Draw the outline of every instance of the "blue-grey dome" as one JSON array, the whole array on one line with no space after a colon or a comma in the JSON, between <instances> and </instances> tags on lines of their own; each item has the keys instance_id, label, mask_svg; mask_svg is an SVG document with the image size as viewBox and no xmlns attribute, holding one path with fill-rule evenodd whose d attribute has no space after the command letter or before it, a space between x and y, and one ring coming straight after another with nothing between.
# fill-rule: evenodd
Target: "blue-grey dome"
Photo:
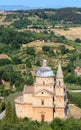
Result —
<instances>
[{"instance_id":1,"label":"blue-grey dome","mask_svg":"<svg viewBox=\"0 0 81 130\"><path fill-rule=\"evenodd\" d=\"M43 66L39 68L36 74L36 76L45 77L53 77L54 75L54 74L50 67L47 66L47 61L45 60L43 60Z\"/></svg>"}]
</instances>

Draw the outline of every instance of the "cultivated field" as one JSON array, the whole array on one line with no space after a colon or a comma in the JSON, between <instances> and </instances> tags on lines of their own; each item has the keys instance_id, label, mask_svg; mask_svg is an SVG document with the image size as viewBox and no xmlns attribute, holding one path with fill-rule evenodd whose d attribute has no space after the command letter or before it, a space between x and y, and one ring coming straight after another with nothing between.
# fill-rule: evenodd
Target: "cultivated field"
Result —
<instances>
[{"instance_id":1,"label":"cultivated field","mask_svg":"<svg viewBox=\"0 0 81 130\"><path fill-rule=\"evenodd\" d=\"M63 44L64 43L60 43L50 42L50 43L37 40L37 41L30 42L29 44L23 44L22 47L24 47L24 48L28 46L34 46L36 49L36 51L41 51L43 46L49 46L57 48L58 47L61 45L65 45L67 49L72 50L74 49L72 46Z\"/></svg>"},{"instance_id":2,"label":"cultivated field","mask_svg":"<svg viewBox=\"0 0 81 130\"><path fill-rule=\"evenodd\" d=\"M0 59L7 59L11 60L11 59L8 55L4 54L0 54Z\"/></svg>"},{"instance_id":3,"label":"cultivated field","mask_svg":"<svg viewBox=\"0 0 81 130\"><path fill-rule=\"evenodd\" d=\"M67 39L71 40L75 40L76 38L80 38L81 40L81 27L72 27L74 28L70 28L67 30L57 28L51 29L51 30L55 32L56 35L60 36L64 35Z\"/></svg>"}]
</instances>

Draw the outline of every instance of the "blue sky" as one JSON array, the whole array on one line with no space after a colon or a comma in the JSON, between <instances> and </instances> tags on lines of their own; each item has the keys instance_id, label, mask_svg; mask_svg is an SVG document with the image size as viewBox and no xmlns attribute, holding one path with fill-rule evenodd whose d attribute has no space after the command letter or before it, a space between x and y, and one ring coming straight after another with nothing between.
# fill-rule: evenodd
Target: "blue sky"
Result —
<instances>
[{"instance_id":1,"label":"blue sky","mask_svg":"<svg viewBox=\"0 0 81 130\"><path fill-rule=\"evenodd\" d=\"M0 0L0 5L23 5L31 7L55 7L53 8L58 7L81 7L81 0Z\"/></svg>"}]
</instances>

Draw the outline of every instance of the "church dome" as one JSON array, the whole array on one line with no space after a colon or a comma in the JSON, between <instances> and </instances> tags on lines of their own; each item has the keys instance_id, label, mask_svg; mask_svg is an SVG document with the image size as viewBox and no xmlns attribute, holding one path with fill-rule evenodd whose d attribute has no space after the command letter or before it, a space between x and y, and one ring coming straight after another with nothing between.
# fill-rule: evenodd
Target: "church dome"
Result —
<instances>
[{"instance_id":1,"label":"church dome","mask_svg":"<svg viewBox=\"0 0 81 130\"><path fill-rule=\"evenodd\" d=\"M54 75L54 74L50 67L47 66L47 60L43 60L43 66L39 68L37 72L36 71L36 76L45 77L53 77Z\"/></svg>"}]
</instances>

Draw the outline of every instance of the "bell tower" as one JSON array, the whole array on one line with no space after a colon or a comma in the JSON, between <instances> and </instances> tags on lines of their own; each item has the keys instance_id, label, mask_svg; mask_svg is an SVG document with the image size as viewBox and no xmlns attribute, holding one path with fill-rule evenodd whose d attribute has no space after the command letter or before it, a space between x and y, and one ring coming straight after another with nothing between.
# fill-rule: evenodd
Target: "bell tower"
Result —
<instances>
[{"instance_id":1,"label":"bell tower","mask_svg":"<svg viewBox=\"0 0 81 130\"><path fill-rule=\"evenodd\" d=\"M64 82L63 78L64 78L61 66L59 63L57 72L56 77L56 86L64 86Z\"/></svg>"},{"instance_id":2,"label":"bell tower","mask_svg":"<svg viewBox=\"0 0 81 130\"><path fill-rule=\"evenodd\" d=\"M64 79L62 78L64 78L61 66L59 63L57 72L56 76L56 80L55 93L55 117L66 118L67 114L67 101L66 88L64 84Z\"/></svg>"}]
</instances>

